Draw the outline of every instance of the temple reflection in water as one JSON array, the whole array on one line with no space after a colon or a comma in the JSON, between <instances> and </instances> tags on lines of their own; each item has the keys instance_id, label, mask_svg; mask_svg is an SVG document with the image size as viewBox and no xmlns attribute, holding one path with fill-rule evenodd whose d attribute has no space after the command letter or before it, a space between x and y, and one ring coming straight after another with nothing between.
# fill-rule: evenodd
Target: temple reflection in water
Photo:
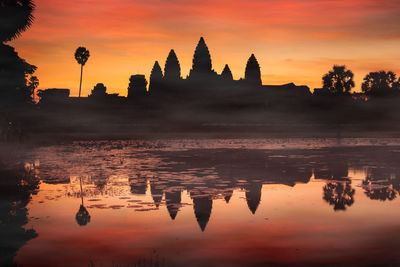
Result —
<instances>
[{"instance_id":1,"label":"temple reflection in water","mask_svg":"<svg viewBox=\"0 0 400 267\"><path fill-rule=\"evenodd\" d=\"M132 149L132 146L114 145L105 148L96 144L85 144L76 145L70 154L53 152L50 162L43 158L38 171L43 182L53 184L69 184L66 195L76 197L96 198L103 195L122 196L131 196L126 205L115 206L111 208L131 207L138 211L146 211L155 210L165 206L171 219L176 220L182 205L192 205L195 217L202 231L206 230L212 211L214 200L224 198L228 204L234 191L244 191L246 204L251 213L255 214L260 204L263 185L277 184L293 187L297 184L306 184L312 181L324 181L325 185L321 189L322 199L336 211L344 211L351 207L356 201L355 189L352 180L349 176L349 169L362 171L365 177L361 184L364 193L372 200L394 200L399 193L400 180L399 169L395 161L387 160L394 152L385 148L362 147L356 150L349 148L331 148L312 150L213 149L166 150L162 149ZM106 204L94 204L90 202L86 207L82 204L77 215L77 220L80 225L85 225L90 222L90 215L87 209L108 208ZM154 203L137 203L134 196L146 195L149 191ZM192 203L182 203L182 196L185 192L190 198ZM83 180L85 192L79 192L80 184Z\"/></svg>"},{"instance_id":2,"label":"temple reflection in water","mask_svg":"<svg viewBox=\"0 0 400 267\"><path fill-rule=\"evenodd\" d=\"M117 259L126 264L138 263L148 256L152 258L155 252L146 248L157 248L157 253L175 266L184 266L190 255L197 255L199 247L192 244L202 244L199 266L203 264L215 245L224 243L227 247L237 249L248 246L253 256L239 256L237 266L252 261L262 265L266 261L284 262L291 259L272 253L265 259L265 253L252 248L260 246L266 249L278 246L284 256L287 247L295 244L304 249L313 249L329 258L331 247L346 243L354 249L366 242L364 238L371 227L375 229L377 238L385 235L378 231L395 227L397 213L392 212L398 205L396 200L400 192L400 169L396 160L400 151L399 146L371 145L342 144L317 148L313 142L307 141L301 146L296 139L296 148L290 148L290 141L281 142L274 140L265 146L266 141L247 141L246 149L237 141L170 141L142 142L126 141L80 142L64 145L41 147L26 152L19 158L2 158L1 175L8 178L2 189L0 223L2 236L7 236L0 243L2 247L1 265L30 265L38 258L47 257L48 266L57 266L72 260L79 266L91 266L92 259L82 256L72 259L68 251L73 251L69 239L85 253L95 253L97 265ZM389 242L385 253L387 261L395 261L396 243ZM292 259L305 264L314 261L309 254L300 254ZM222 260L224 266L230 266L232 254L226 259L223 253L214 255L213 260ZM126 238L127 245L137 247L134 255L120 246ZM111 248L108 253L92 252L97 246L103 252L103 245ZM346 262L348 250L336 251ZM372 252L367 260L380 263ZM181 252L182 257L170 257ZM182 248L193 252L184 254ZM276 145L271 150L263 147ZM301 236L313 236L308 239Z\"/></svg>"}]
</instances>

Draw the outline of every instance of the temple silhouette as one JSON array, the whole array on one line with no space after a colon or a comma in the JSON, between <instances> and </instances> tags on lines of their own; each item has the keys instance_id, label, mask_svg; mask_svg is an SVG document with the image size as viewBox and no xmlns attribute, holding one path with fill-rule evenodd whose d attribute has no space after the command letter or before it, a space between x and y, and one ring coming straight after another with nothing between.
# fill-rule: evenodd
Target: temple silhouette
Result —
<instances>
[{"instance_id":1,"label":"temple silhouette","mask_svg":"<svg viewBox=\"0 0 400 267\"><path fill-rule=\"evenodd\" d=\"M178 56L175 50L171 49L166 59L164 67L160 65L159 61L155 61L147 80L145 74L134 74L127 78L127 97L109 93L106 83L97 83L87 97L70 97L70 89L62 89L52 88L44 90L39 90L38 95L40 99L33 115L35 119L30 120L32 132L49 132L56 133L71 132L122 133L142 132L201 131L210 131L204 124L209 123L245 123L254 121L273 124L280 123L280 118L269 116L267 112L287 113L285 123L297 123L297 118L289 115L295 113L299 114L310 111L308 107L312 95L308 86L298 86L292 83L281 85L263 85L260 66L255 55L251 54L245 63L244 74L243 78L235 80L229 65L225 64L223 69L218 71L213 68L211 55L205 40L202 36L195 49L193 56L192 66L187 76L183 77ZM42 122L39 129L35 126L35 122ZM157 123L157 128L146 126ZM251 130L245 126L246 131Z\"/></svg>"},{"instance_id":2,"label":"temple silhouette","mask_svg":"<svg viewBox=\"0 0 400 267\"><path fill-rule=\"evenodd\" d=\"M149 77L149 82L144 74L135 74L130 77L127 92L127 97L121 97L116 94L108 94L106 86L102 83L96 84L88 98L69 97L69 89L49 89L40 91L40 104L45 107L50 105L57 106L63 103L101 102L103 104L110 104L116 101L120 104L124 102L131 103L138 106L145 105L151 105L155 107L168 107L178 104L185 104L189 103L208 108L211 106L234 107L238 105L243 106L251 106L264 105L264 99L268 99L273 102L277 99L282 99L292 96L296 96L298 100L311 95L310 89L306 86L297 86L292 83L278 86L270 85L263 85L261 77L261 69L255 55L251 54L246 64L244 78L234 79L228 64L224 66L220 73L213 69L211 55L205 40L202 36L195 49L191 68L186 78L182 77L180 62L174 49L170 50L165 62L164 69L160 66L159 61L155 61Z\"/></svg>"},{"instance_id":3,"label":"temple silhouette","mask_svg":"<svg viewBox=\"0 0 400 267\"><path fill-rule=\"evenodd\" d=\"M392 93L393 97L374 98L364 93L352 93L345 88L341 91L327 85L322 88L315 88L312 93L308 86L291 83L280 85L268 85L263 82L260 65L255 54L251 54L244 65L243 78L235 79L228 64L224 64L223 69L217 70L213 67L212 56L204 38L201 37L194 50L191 68L185 78L182 72L178 53L172 48L167 56L163 67L159 60L155 61L149 75L141 73L131 75L126 79L127 87L127 97L109 93L106 84L97 83L87 97L70 97L70 90L53 88L38 91L38 95L40 99L36 108L24 123L25 128L38 135L42 133L53 133L61 136L66 132L78 134L93 133L106 136L120 134L120 136L135 134L142 135L157 133L192 132L205 133L211 132L232 134L265 132L270 133L305 133L340 136L341 132L394 131L399 128L398 101L400 94ZM334 66L334 71L346 71L345 66ZM336 76L331 71L325 79Z\"/></svg>"}]
</instances>

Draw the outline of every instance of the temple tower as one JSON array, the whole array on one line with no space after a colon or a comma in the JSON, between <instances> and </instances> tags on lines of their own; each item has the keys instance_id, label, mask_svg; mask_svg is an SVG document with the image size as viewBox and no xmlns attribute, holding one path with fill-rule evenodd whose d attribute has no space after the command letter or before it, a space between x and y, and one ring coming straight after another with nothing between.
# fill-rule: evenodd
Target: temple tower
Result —
<instances>
[{"instance_id":1,"label":"temple tower","mask_svg":"<svg viewBox=\"0 0 400 267\"><path fill-rule=\"evenodd\" d=\"M130 81L128 89L128 99L137 99L143 97L145 97L147 94L147 90L146 85L147 87L147 81L145 77L145 75L139 75L141 74L137 75L133 75L130 77Z\"/></svg>"},{"instance_id":2,"label":"temple tower","mask_svg":"<svg viewBox=\"0 0 400 267\"><path fill-rule=\"evenodd\" d=\"M201 37L197 45L194 53L193 60L192 68L190 71L189 78L192 79L203 78L216 73L212 70L212 63L210 53L208 48L203 37Z\"/></svg>"},{"instance_id":3,"label":"temple tower","mask_svg":"<svg viewBox=\"0 0 400 267\"><path fill-rule=\"evenodd\" d=\"M261 74L260 67L258 62L253 53L248 60L247 63L245 73L245 81L250 84L257 85L262 85Z\"/></svg>"},{"instance_id":4,"label":"temple tower","mask_svg":"<svg viewBox=\"0 0 400 267\"><path fill-rule=\"evenodd\" d=\"M160 88L163 78L163 75L162 70L157 60L155 62L150 75L149 89L149 93L152 94L153 94L155 91L157 95L157 92Z\"/></svg>"},{"instance_id":5,"label":"temple tower","mask_svg":"<svg viewBox=\"0 0 400 267\"><path fill-rule=\"evenodd\" d=\"M225 81L233 81L233 76L231 71L228 65L226 64L221 74L221 78Z\"/></svg>"},{"instance_id":6,"label":"temple tower","mask_svg":"<svg viewBox=\"0 0 400 267\"><path fill-rule=\"evenodd\" d=\"M164 69L164 79L170 81L176 81L181 79L181 71L180 64L174 50L172 49L169 54L166 61Z\"/></svg>"}]
</instances>

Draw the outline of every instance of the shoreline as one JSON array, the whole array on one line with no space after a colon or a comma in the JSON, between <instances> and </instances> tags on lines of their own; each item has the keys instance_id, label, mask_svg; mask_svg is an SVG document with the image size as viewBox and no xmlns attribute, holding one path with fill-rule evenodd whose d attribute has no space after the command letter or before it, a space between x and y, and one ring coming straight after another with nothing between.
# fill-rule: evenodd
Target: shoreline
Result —
<instances>
[{"instance_id":1,"label":"shoreline","mask_svg":"<svg viewBox=\"0 0 400 267\"><path fill-rule=\"evenodd\" d=\"M163 132L159 131L156 132L152 131L118 132L91 132L45 133L34 133L29 135L27 139L22 143L29 143L27 144L40 145L66 143L77 141L106 141L129 140L158 140L181 139L258 139L262 138L271 139L331 139L362 138L385 139L389 138L400 139L400 131L327 131L289 131L283 132L261 131L228 131L228 128L223 131L167 131Z\"/></svg>"}]
</instances>

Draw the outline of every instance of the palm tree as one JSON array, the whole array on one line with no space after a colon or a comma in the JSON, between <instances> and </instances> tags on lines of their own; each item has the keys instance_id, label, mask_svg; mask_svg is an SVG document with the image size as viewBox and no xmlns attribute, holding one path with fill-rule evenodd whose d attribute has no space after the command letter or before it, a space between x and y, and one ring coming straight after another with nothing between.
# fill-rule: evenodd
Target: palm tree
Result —
<instances>
[{"instance_id":1,"label":"palm tree","mask_svg":"<svg viewBox=\"0 0 400 267\"><path fill-rule=\"evenodd\" d=\"M35 5L32 0L0 0L0 42L10 41L17 38L26 30L32 25L34 19L33 12Z\"/></svg>"},{"instance_id":2,"label":"palm tree","mask_svg":"<svg viewBox=\"0 0 400 267\"><path fill-rule=\"evenodd\" d=\"M84 47L78 47L75 53L75 58L77 61L81 66L80 86L79 91L79 97L81 97L82 78L83 72L83 67L86 63L90 55L89 51Z\"/></svg>"}]
</instances>

